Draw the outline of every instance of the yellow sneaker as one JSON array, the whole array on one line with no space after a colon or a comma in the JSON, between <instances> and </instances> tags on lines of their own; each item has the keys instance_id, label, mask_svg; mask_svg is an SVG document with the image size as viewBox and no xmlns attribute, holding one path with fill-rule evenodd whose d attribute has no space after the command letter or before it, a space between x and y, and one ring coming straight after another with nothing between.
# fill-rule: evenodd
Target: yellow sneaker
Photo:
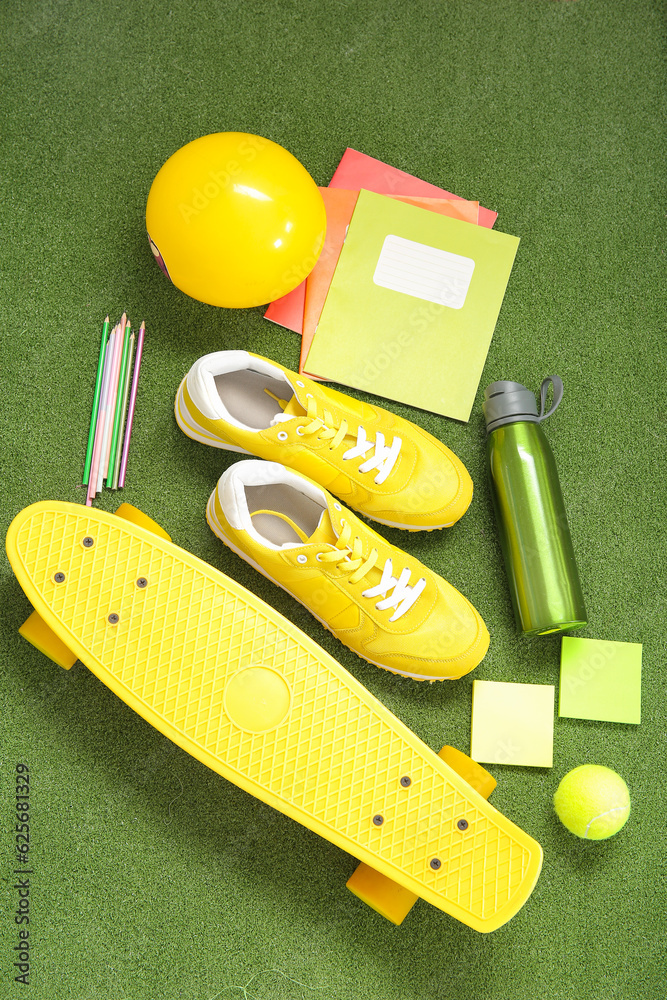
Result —
<instances>
[{"instance_id":1,"label":"yellow sneaker","mask_svg":"<svg viewBox=\"0 0 667 1000\"><path fill-rule=\"evenodd\" d=\"M463 464L445 445L412 423L381 408L353 398L293 372L272 361L244 351L224 351L200 357L183 379L176 398L175 413L179 427L194 440L220 448L273 460L304 473L365 516L384 524L410 530L432 529L450 526L464 514L472 499L472 481Z\"/></svg>"},{"instance_id":2,"label":"yellow sneaker","mask_svg":"<svg viewBox=\"0 0 667 1000\"><path fill-rule=\"evenodd\" d=\"M479 614L458 591L416 559L389 543L312 480L277 463L248 460L234 463L222 476L207 505L207 520L214 533L231 549L298 600L342 642L366 660L387 670L420 680L456 679L472 670L483 659L489 644L489 634Z\"/></svg>"}]
</instances>

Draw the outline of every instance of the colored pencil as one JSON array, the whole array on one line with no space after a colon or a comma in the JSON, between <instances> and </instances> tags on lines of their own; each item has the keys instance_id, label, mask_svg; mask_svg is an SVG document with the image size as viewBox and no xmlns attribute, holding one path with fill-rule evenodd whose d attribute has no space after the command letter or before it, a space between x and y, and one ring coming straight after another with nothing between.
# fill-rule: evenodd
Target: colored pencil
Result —
<instances>
[{"instance_id":1,"label":"colored pencil","mask_svg":"<svg viewBox=\"0 0 667 1000\"><path fill-rule=\"evenodd\" d=\"M119 487L124 487L126 472L135 409L139 374L141 365L145 332L145 324L142 320L137 340L136 353L130 395L130 399L125 437L122 456L119 480Z\"/></svg>"},{"instance_id":2,"label":"colored pencil","mask_svg":"<svg viewBox=\"0 0 667 1000\"><path fill-rule=\"evenodd\" d=\"M97 476L103 431L104 416L111 360L117 330L115 326L108 339L105 358L103 378L98 413L88 488L88 497L91 502L96 493Z\"/></svg>"},{"instance_id":3,"label":"colored pencil","mask_svg":"<svg viewBox=\"0 0 667 1000\"><path fill-rule=\"evenodd\" d=\"M126 422L130 385L130 378L135 339L134 331L131 331L130 343L124 380L121 422L115 464L112 488L117 489L118 485L122 452L122 444Z\"/></svg>"},{"instance_id":4,"label":"colored pencil","mask_svg":"<svg viewBox=\"0 0 667 1000\"><path fill-rule=\"evenodd\" d=\"M120 322L120 332L117 339L114 354L114 364L111 370L111 381L109 385L109 395L103 441L104 447L102 454L102 464L100 468L100 477L98 481L98 492L101 492L109 465L109 456L111 452L111 442L114 418L116 410L116 399L118 395L118 380L120 373L120 365L123 353L123 345L125 338L125 331L127 324L127 316L124 312Z\"/></svg>"},{"instance_id":5,"label":"colored pencil","mask_svg":"<svg viewBox=\"0 0 667 1000\"><path fill-rule=\"evenodd\" d=\"M121 322L120 331L116 340L113 358L113 366L111 370L111 380L109 384L108 404L105 416L105 423L101 461L98 476L97 493L102 492L104 479L107 473L111 444L112 430L117 392L123 343L127 318L124 312Z\"/></svg>"},{"instance_id":6,"label":"colored pencil","mask_svg":"<svg viewBox=\"0 0 667 1000\"><path fill-rule=\"evenodd\" d=\"M98 415L101 390L110 320L108 314L103 324L96 376L90 424L86 451L83 478L82 483L88 485Z\"/></svg>"},{"instance_id":7,"label":"colored pencil","mask_svg":"<svg viewBox=\"0 0 667 1000\"><path fill-rule=\"evenodd\" d=\"M118 450L119 435L123 410L125 379L130 342L131 328L129 322L125 328L123 340L114 410L112 431L106 483L107 487L112 487L116 465L116 454Z\"/></svg>"},{"instance_id":8,"label":"colored pencil","mask_svg":"<svg viewBox=\"0 0 667 1000\"><path fill-rule=\"evenodd\" d=\"M115 330L113 345L110 345L109 365L103 409L101 415L100 442L98 452L97 473L94 488L94 495L100 494L102 487L104 463L105 458L110 401L113 388L113 382L116 356L118 348L120 335L118 324Z\"/></svg>"},{"instance_id":9,"label":"colored pencil","mask_svg":"<svg viewBox=\"0 0 667 1000\"><path fill-rule=\"evenodd\" d=\"M113 352L113 347L117 333L117 327L114 328L110 335L106 351L98 415L96 424L95 439L93 448L86 503L90 506L97 490L98 473L103 432L104 417L111 364L111 356Z\"/></svg>"}]
</instances>

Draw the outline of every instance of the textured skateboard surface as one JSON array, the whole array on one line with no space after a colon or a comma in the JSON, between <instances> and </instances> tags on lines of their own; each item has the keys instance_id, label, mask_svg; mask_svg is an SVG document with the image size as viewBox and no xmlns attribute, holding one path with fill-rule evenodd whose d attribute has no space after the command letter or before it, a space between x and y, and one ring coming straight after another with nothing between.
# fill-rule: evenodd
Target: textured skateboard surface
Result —
<instances>
[{"instance_id":1,"label":"textured skateboard surface","mask_svg":"<svg viewBox=\"0 0 667 1000\"><path fill-rule=\"evenodd\" d=\"M18 580L38 614L99 679L167 737L227 779L300 822L411 891L479 931L492 931L516 913L533 889L543 858L538 844L496 810L426 746L331 657L290 622L244 588L176 545L114 515L68 503L44 502L29 506L16 517L7 534L7 551Z\"/></svg>"}]
</instances>

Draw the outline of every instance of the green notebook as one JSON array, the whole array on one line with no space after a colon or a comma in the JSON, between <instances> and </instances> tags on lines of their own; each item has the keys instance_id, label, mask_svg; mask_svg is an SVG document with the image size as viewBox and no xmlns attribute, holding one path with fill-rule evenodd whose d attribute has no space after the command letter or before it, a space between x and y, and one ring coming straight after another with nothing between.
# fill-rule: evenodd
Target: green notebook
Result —
<instances>
[{"instance_id":1,"label":"green notebook","mask_svg":"<svg viewBox=\"0 0 667 1000\"><path fill-rule=\"evenodd\" d=\"M437 214L369 191L361 191L305 365L306 373L463 421L469 418L519 242L515 237Z\"/></svg>"}]
</instances>

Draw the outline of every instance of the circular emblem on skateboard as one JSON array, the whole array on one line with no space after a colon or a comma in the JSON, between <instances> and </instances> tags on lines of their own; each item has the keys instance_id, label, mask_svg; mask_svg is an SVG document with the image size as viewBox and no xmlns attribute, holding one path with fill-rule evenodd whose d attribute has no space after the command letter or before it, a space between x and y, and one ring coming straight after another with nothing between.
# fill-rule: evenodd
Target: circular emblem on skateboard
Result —
<instances>
[{"instance_id":1,"label":"circular emblem on skateboard","mask_svg":"<svg viewBox=\"0 0 667 1000\"><path fill-rule=\"evenodd\" d=\"M259 664L246 667L238 671L230 680L225 688L223 704L225 713L232 724L245 731L253 733L263 733L277 728L288 716L292 698L290 686L282 675L276 669Z\"/></svg>"}]
</instances>

